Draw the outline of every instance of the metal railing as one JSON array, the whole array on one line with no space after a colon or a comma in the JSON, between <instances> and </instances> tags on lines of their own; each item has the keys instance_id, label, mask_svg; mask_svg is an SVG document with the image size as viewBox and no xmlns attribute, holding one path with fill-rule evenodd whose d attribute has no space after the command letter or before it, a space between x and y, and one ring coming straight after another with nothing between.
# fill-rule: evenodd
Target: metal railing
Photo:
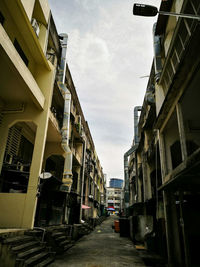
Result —
<instances>
[{"instance_id":1,"label":"metal railing","mask_svg":"<svg viewBox=\"0 0 200 267\"><path fill-rule=\"evenodd\" d=\"M193 19L179 18L176 25L167 55L164 64L160 79L160 84L162 84L165 94L166 94L170 86L177 71L184 56L184 53L188 45L192 35L198 22L197 21ZM199 13L200 5L196 6L192 5L193 1L188 1L188 6L187 4L184 10L184 11L187 10L189 4L193 7L193 12L197 14Z\"/></svg>"}]
</instances>

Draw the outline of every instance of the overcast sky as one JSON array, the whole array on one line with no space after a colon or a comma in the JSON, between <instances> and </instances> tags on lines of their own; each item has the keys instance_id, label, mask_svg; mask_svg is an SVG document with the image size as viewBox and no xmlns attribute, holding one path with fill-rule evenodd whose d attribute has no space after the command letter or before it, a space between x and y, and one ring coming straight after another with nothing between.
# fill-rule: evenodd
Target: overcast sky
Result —
<instances>
[{"instance_id":1,"label":"overcast sky","mask_svg":"<svg viewBox=\"0 0 200 267\"><path fill-rule=\"evenodd\" d=\"M139 0L135 1L129 0L49 0L50 7L57 27L58 33L67 33L69 37L67 60L85 117L88 122L95 145L97 153L104 171L108 178L114 177L123 178L123 155L131 146L133 138L133 112L134 106L142 105L148 79L139 77L149 75L153 57L153 50L152 27L157 18L137 17L132 15L133 3L145 3L160 6L160 0Z\"/></svg>"}]
</instances>

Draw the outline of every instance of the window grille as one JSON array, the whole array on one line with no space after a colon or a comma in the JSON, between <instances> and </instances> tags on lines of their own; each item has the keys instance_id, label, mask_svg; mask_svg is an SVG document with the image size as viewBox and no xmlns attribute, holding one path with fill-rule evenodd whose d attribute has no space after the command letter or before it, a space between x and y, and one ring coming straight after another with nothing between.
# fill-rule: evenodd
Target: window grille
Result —
<instances>
[{"instance_id":1,"label":"window grille","mask_svg":"<svg viewBox=\"0 0 200 267\"><path fill-rule=\"evenodd\" d=\"M19 149L20 145L21 137L21 128L15 127L17 126L12 126L9 130L7 142L6 148L6 152L5 154L6 156L5 161L9 160L8 159L7 157L9 154L9 158L15 156L19 155L18 154Z\"/></svg>"}]
</instances>

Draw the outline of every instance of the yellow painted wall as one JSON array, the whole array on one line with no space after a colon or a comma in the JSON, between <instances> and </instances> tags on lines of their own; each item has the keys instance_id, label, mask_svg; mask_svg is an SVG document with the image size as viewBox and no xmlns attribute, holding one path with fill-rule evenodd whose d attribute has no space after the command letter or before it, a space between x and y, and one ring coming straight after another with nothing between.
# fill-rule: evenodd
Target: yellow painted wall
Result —
<instances>
[{"instance_id":1,"label":"yellow painted wall","mask_svg":"<svg viewBox=\"0 0 200 267\"><path fill-rule=\"evenodd\" d=\"M40 5L43 12L44 16L46 20L47 23L49 18L50 12L50 8L49 7L48 0L39 0Z\"/></svg>"},{"instance_id":2,"label":"yellow painted wall","mask_svg":"<svg viewBox=\"0 0 200 267\"><path fill-rule=\"evenodd\" d=\"M48 158L52 155L60 155L64 157L64 153L65 154L63 149L60 143L56 142L47 142L45 148L45 152L44 156L46 160Z\"/></svg>"},{"instance_id":3,"label":"yellow painted wall","mask_svg":"<svg viewBox=\"0 0 200 267\"><path fill-rule=\"evenodd\" d=\"M3 139L1 139L0 145L2 146L2 150L0 150L0 154L1 162L2 163L4 151L5 151L6 140L9 127L18 121L32 121L38 126L36 132L35 143L32 160L29 179L28 190L25 198L24 199L25 194L17 194L0 194L4 196L8 195L7 207L5 204L6 198L4 202L0 201L0 214L5 214L2 212L6 212L6 219L0 217L0 223L4 224L4 227L13 227L32 228L33 226L37 200L36 196L37 192L38 181L41 170L48 126L49 116L51 102L55 77L55 68L52 68L51 72L43 70L42 75L39 75L39 79L38 82L40 86L44 93L45 98L44 111L39 111L32 104L27 105L23 113L13 114L8 114L4 116L3 121L1 128L1 132ZM16 218L14 213L13 209L18 211Z\"/></svg>"},{"instance_id":4,"label":"yellow painted wall","mask_svg":"<svg viewBox=\"0 0 200 267\"><path fill-rule=\"evenodd\" d=\"M33 10L35 2L35 0L21 0L21 2L23 6L30 21L31 21Z\"/></svg>"},{"instance_id":5,"label":"yellow painted wall","mask_svg":"<svg viewBox=\"0 0 200 267\"><path fill-rule=\"evenodd\" d=\"M22 226L22 220L24 211L24 207L26 196L26 194L12 193L0 193L0 227L16 227L21 228Z\"/></svg>"},{"instance_id":6,"label":"yellow painted wall","mask_svg":"<svg viewBox=\"0 0 200 267\"><path fill-rule=\"evenodd\" d=\"M7 34L1 25L0 26L0 43L8 57L17 70L19 74L25 82L30 91L33 96L35 100L35 102L37 98L37 104L43 107L44 103L44 97L38 85L28 69L17 52ZM10 62L7 63L10 64Z\"/></svg>"},{"instance_id":7,"label":"yellow painted wall","mask_svg":"<svg viewBox=\"0 0 200 267\"><path fill-rule=\"evenodd\" d=\"M29 61L28 67L32 74L35 72L35 62L32 54L31 47L28 47L25 42L25 36L23 36L23 34L20 30L20 23L16 24L16 23L9 11L7 7L7 6L2 3L1 4L1 11L3 14L5 18L4 26L5 30L9 37L12 43L13 43L15 38L16 38L23 50L25 54ZM27 2L29 2L28 0Z\"/></svg>"}]
</instances>

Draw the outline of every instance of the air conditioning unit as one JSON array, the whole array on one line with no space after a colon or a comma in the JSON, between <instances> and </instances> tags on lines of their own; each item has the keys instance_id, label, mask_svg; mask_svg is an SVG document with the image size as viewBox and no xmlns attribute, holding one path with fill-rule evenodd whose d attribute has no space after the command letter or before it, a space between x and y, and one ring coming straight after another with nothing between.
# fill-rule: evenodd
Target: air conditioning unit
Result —
<instances>
[{"instance_id":1,"label":"air conditioning unit","mask_svg":"<svg viewBox=\"0 0 200 267\"><path fill-rule=\"evenodd\" d=\"M32 18L31 24L37 36L39 36L40 29L39 24L35 18Z\"/></svg>"}]
</instances>

